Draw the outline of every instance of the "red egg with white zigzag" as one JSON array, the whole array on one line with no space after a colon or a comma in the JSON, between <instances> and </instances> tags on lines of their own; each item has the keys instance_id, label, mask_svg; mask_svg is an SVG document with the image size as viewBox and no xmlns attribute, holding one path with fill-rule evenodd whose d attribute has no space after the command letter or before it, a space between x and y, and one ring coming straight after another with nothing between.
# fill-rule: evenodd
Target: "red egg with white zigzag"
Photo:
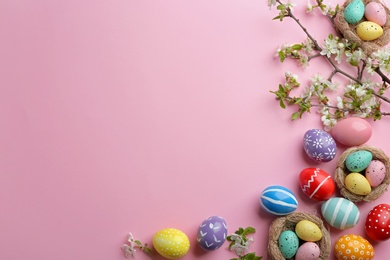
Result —
<instances>
[{"instance_id":1,"label":"red egg with white zigzag","mask_svg":"<svg viewBox=\"0 0 390 260\"><path fill-rule=\"evenodd\" d=\"M300 174L299 179L300 186L302 190L309 198L321 201L327 200L332 197L335 191L335 184L333 179L328 173L323 170L319 168L307 168L302 170Z\"/></svg>"}]
</instances>

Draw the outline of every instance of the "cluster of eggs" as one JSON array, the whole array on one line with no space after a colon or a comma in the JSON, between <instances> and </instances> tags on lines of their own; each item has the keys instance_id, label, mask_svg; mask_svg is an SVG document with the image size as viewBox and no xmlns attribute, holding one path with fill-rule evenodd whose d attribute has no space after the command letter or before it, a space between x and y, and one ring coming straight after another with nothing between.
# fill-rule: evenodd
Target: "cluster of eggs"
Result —
<instances>
[{"instance_id":1,"label":"cluster of eggs","mask_svg":"<svg viewBox=\"0 0 390 260\"><path fill-rule=\"evenodd\" d=\"M386 10L382 4L378 2L370 2L365 6L362 0L354 0L348 4L344 10L344 18L348 23L353 25L357 24L356 29L356 33L362 41L371 41L377 39L383 35L383 26L386 24L387 16Z\"/></svg>"},{"instance_id":2,"label":"cluster of eggs","mask_svg":"<svg viewBox=\"0 0 390 260\"><path fill-rule=\"evenodd\" d=\"M323 236L321 229L314 223L308 220L301 220L295 225L294 231L290 230L286 230L281 233L279 237L278 243L279 249L284 258L289 259L295 257L295 259L308 260L316 260L320 256L321 252L320 248L316 242L320 241Z\"/></svg>"},{"instance_id":3,"label":"cluster of eggs","mask_svg":"<svg viewBox=\"0 0 390 260\"><path fill-rule=\"evenodd\" d=\"M190 241L187 235L183 232L174 228L166 228L157 232L153 237L152 242L153 246L160 255L168 259L178 259L186 255L190 248ZM221 216L211 216L203 221L198 228L197 237L197 243L204 251L212 251L216 250L222 246L226 240L228 231L226 222Z\"/></svg>"},{"instance_id":4,"label":"cluster of eggs","mask_svg":"<svg viewBox=\"0 0 390 260\"><path fill-rule=\"evenodd\" d=\"M386 167L382 161L373 159L373 155L370 151L362 150L358 150L348 155L345 161L345 165L349 172L346 176L344 181L346 186L347 190L354 194L364 196L369 194L372 189L380 185L384 179L386 175Z\"/></svg>"}]
</instances>

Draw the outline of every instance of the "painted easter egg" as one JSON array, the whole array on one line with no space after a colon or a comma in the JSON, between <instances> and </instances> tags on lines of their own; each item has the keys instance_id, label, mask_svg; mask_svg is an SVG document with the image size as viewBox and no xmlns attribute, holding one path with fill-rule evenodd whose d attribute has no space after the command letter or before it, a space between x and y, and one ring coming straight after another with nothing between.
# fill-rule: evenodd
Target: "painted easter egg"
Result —
<instances>
[{"instance_id":1,"label":"painted easter egg","mask_svg":"<svg viewBox=\"0 0 390 260\"><path fill-rule=\"evenodd\" d=\"M222 217L216 216L212 216L202 222L198 229L197 240L198 245L203 249L207 251L212 251L217 249L221 247L225 241L227 236L228 231L226 221Z\"/></svg>"},{"instance_id":2,"label":"painted easter egg","mask_svg":"<svg viewBox=\"0 0 390 260\"><path fill-rule=\"evenodd\" d=\"M296 224L295 228L295 232L299 238L305 241L310 242L316 242L322 239L322 232L320 228L314 223L308 220L301 220Z\"/></svg>"},{"instance_id":3,"label":"painted easter egg","mask_svg":"<svg viewBox=\"0 0 390 260\"><path fill-rule=\"evenodd\" d=\"M371 188L370 184L364 175L363 175L359 173L351 173L346 176L345 180L345 185L347 189L348 190L352 193L358 195L366 196L367 195L371 192Z\"/></svg>"},{"instance_id":4,"label":"painted easter egg","mask_svg":"<svg viewBox=\"0 0 390 260\"><path fill-rule=\"evenodd\" d=\"M353 0L352 2L348 4L344 10L344 18L347 22L351 24L355 24L357 23L363 18L365 9L364 2L363 4L362 0Z\"/></svg>"},{"instance_id":5,"label":"painted easter egg","mask_svg":"<svg viewBox=\"0 0 390 260\"><path fill-rule=\"evenodd\" d=\"M383 28L377 24L373 22L368 21L364 21L357 25L356 30L356 32L360 39L364 41L371 41L376 39L383 35Z\"/></svg>"},{"instance_id":6,"label":"painted easter egg","mask_svg":"<svg viewBox=\"0 0 390 260\"><path fill-rule=\"evenodd\" d=\"M338 197L334 197L324 202L321 206L321 211L324 218L328 224L335 228L343 230L351 228L355 226L358 222L360 217L360 213L358 207L352 202L344 198Z\"/></svg>"},{"instance_id":7,"label":"painted easter egg","mask_svg":"<svg viewBox=\"0 0 390 260\"><path fill-rule=\"evenodd\" d=\"M340 143L348 147L358 146L363 144L367 142L371 138L372 134L372 130L371 126L365 119L358 117L348 117L350 118L343 119L337 122L331 131L331 134L334 139Z\"/></svg>"},{"instance_id":8,"label":"painted easter egg","mask_svg":"<svg viewBox=\"0 0 390 260\"><path fill-rule=\"evenodd\" d=\"M367 168L370 163L372 160L373 156L371 152L364 150L360 150L352 153L348 155L345 161L345 164L347 168L350 172L360 172Z\"/></svg>"},{"instance_id":9,"label":"painted easter egg","mask_svg":"<svg viewBox=\"0 0 390 260\"><path fill-rule=\"evenodd\" d=\"M369 260L374 258L374 249L372 245L368 241L362 237L358 235L351 234L347 234L340 237L336 242L334 246L334 253L338 260L356 260L360 259L365 260Z\"/></svg>"},{"instance_id":10,"label":"painted easter egg","mask_svg":"<svg viewBox=\"0 0 390 260\"><path fill-rule=\"evenodd\" d=\"M331 135L324 131L320 129L312 129L307 131L304 135L304 149L309 158L319 163L328 162L334 159L337 151L336 143L335 142Z\"/></svg>"},{"instance_id":11,"label":"painted easter egg","mask_svg":"<svg viewBox=\"0 0 390 260\"><path fill-rule=\"evenodd\" d=\"M160 255L168 259L178 259L186 255L190 247L190 243L188 238L186 234L179 230L174 228L167 228L159 231L153 236L152 241L153 246Z\"/></svg>"},{"instance_id":12,"label":"painted easter egg","mask_svg":"<svg viewBox=\"0 0 390 260\"><path fill-rule=\"evenodd\" d=\"M328 173L323 170L319 168L307 168L302 170L299 177L299 183L301 188L303 192L311 198L322 201L326 200L332 197L335 191L335 184L333 179Z\"/></svg>"},{"instance_id":13,"label":"painted easter egg","mask_svg":"<svg viewBox=\"0 0 390 260\"><path fill-rule=\"evenodd\" d=\"M379 204L372 209L368 214L366 219L365 228L366 233L368 236L370 238L377 241L382 241L390 239L390 205L386 204Z\"/></svg>"},{"instance_id":14,"label":"painted easter egg","mask_svg":"<svg viewBox=\"0 0 390 260\"><path fill-rule=\"evenodd\" d=\"M319 247L316 243L312 242L305 242L299 247L295 256L295 259L300 260L317 260L319 257L321 253L321 251Z\"/></svg>"},{"instance_id":15,"label":"painted easter egg","mask_svg":"<svg viewBox=\"0 0 390 260\"><path fill-rule=\"evenodd\" d=\"M387 16L386 11L383 5L377 2L373 2L375 1L368 3L365 7L365 13L364 15L367 20L375 23L381 26L383 26L386 24Z\"/></svg>"},{"instance_id":16,"label":"painted easter egg","mask_svg":"<svg viewBox=\"0 0 390 260\"><path fill-rule=\"evenodd\" d=\"M386 165L385 167L384 163L379 160L372 160L368 166L365 171L365 175L367 179L371 186L372 187L374 188L380 185L383 181L386 176L387 170Z\"/></svg>"},{"instance_id":17,"label":"painted easter egg","mask_svg":"<svg viewBox=\"0 0 390 260\"><path fill-rule=\"evenodd\" d=\"M260 202L263 209L272 214L277 215L286 215L291 213L296 210L298 206L298 202L293 192L282 186L274 185L266 188L262 193L260 198Z\"/></svg>"},{"instance_id":18,"label":"painted easter egg","mask_svg":"<svg viewBox=\"0 0 390 260\"><path fill-rule=\"evenodd\" d=\"M293 257L296 253L298 249L299 245L299 240L297 236L294 232L290 230L286 230L281 233L279 237L278 242L279 249L282 254L284 258L289 259Z\"/></svg>"}]
</instances>

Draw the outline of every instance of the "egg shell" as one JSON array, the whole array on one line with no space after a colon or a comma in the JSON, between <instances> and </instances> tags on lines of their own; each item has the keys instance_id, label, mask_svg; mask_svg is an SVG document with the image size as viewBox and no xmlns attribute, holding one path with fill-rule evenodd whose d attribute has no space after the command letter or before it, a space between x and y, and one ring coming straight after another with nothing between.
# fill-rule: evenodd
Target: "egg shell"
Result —
<instances>
[{"instance_id":1,"label":"egg shell","mask_svg":"<svg viewBox=\"0 0 390 260\"><path fill-rule=\"evenodd\" d=\"M359 23L356 28L356 32L360 39L364 41L370 41L378 39L379 37L383 35L383 28L379 25L373 22L368 21L364 21L364 22Z\"/></svg>"},{"instance_id":2,"label":"egg shell","mask_svg":"<svg viewBox=\"0 0 390 260\"><path fill-rule=\"evenodd\" d=\"M364 119L359 117L349 117L338 121L332 129L331 132L332 137L341 144L342 144L348 147L357 146L361 145L367 142L371 138L372 134L372 128L370 124Z\"/></svg>"},{"instance_id":3,"label":"egg shell","mask_svg":"<svg viewBox=\"0 0 390 260\"><path fill-rule=\"evenodd\" d=\"M228 230L226 222L222 217L216 216L212 216L203 221L200 225L198 229L197 238L197 242L200 247L206 251L212 251L217 249L221 247L224 243L226 239Z\"/></svg>"},{"instance_id":4,"label":"egg shell","mask_svg":"<svg viewBox=\"0 0 390 260\"><path fill-rule=\"evenodd\" d=\"M299 177L299 183L302 190L305 194L311 198L316 200L323 201L328 199L332 197L335 191L335 184L333 179L328 173L323 170L319 168L307 168L302 170Z\"/></svg>"},{"instance_id":5,"label":"egg shell","mask_svg":"<svg viewBox=\"0 0 390 260\"><path fill-rule=\"evenodd\" d=\"M322 232L320 228L314 223L308 220L301 220L296 224L295 228L295 232L299 238L305 241L310 242L316 242L322 239Z\"/></svg>"},{"instance_id":6,"label":"egg shell","mask_svg":"<svg viewBox=\"0 0 390 260\"><path fill-rule=\"evenodd\" d=\"M360 150L352 153L348 155L345 161L345 164L347 168L350 172L360 172L366 169L371 162L373 157L372 153L368 151L364 150Z\"/></svg>"},{"instance_id":7,"label":"egg shell","mask_svg":"<svg viewBox=\"0 0 390 260\"><path fill-rule=\"evenodd\" d=\"M366 177L359 173L351 173L346 176L345 180L345 185L347 189L348 190L352 193L357 195L361 195L363 196L367 195L371 192L371 188L370 184L366 178Z\"/></svg>"},{"instance_id":8,"label":"egg shell","mask_svg":"<svg viewBox=\"0 0 390 260\"><path fill-rule=\"evenodd\" d=\"M278 242L279 249L284 257L287 259L292 258L296 253L298 249L299 245L299 240L297 236L294 232L290 230L286 230L281 233L279 237Z\"/></svg>"},{"instance_id":9,"label":"egg shell","mask_svg":"<svg viewBox=\"0 0 390 260\"><path fill-rule=\"evenodd\" d=\"M387 16L386 11L383 5L377 2L369 2L365 7L365 13L364 15L367 20L375 23L381 26L383 26L386 24Z\"/></svg>"},{"instance_id":10,"label":"egg shell","mask_svg":"<svg viewBox=\"0 0 390 260\"><path fill-rule=\"evenodd\" d=\"M363 0L355 0L348 4L344 10L344 18L347 22L351 24L355 24L359 22L363 17L364 16L365 8L364 3L361 1Z\"/></svg>"},{"instance_id":11,"label":"egg shell","mask_svg":"<svg viewBox=\"0 0 390 260\"><path fill-rule=\"evenodd\" d=\"M372 160L368 166L365 171L365 175L367 179L371 186L372 187L374 188L380 185L384 179L386 175L387 171L386 167L383 162L382 162L379 160Z\"/></svg>"},{"instance_id":12,"label":"egg shell","mask_svg":"<svg viewBox=\"0 0 390 260\"><path fill-rule=\"evenodd\" d=\"M298 202L293 192L286 188L282 186L277 185L273 185L266 188L262 193L260 199L260 203L263 209L270 213L274 215L286 215L291 213L296 210L298 206Z\"/></svg>"},{"instance_id":13,"label":"egg shell","mask_svg":"<svg viewBox=\"0 0 390 260\"><path fill-rule=\"evenodd\" d=\"M320 129L311 129L306 131L303 138L304 144L304 149L309 158L319 163L328 162L334 159L337 151L336 143L335 142L331 135L324 131Z\"/></svg>"},{"instance_id":14,"label":"egg shell","mask_svg":"<svg viewBox=\"0 0 390 260\"><path fill-rule=\"evenodd\" d=\"M376 206L368 213L365 224L365 230L368 237L376 241L384 241L390 239L390 205L386 204L380 204Z\"/></svg>"},{"instance_id":15,"label":"egg shell","mask_svg":"<svg viewBox=\"0 0 390 260\"><path fill-rule=\"evenodd\" d=\"M373 246L365 239L358 235L352 234L348 234L340 237L336 242L334 246L334 253L338 260L357 260L361 259L364 260L368 260L373 259L375 254Z\"/></svg>"},{"instance_id":16,"label":"egg shell","mask_svg":"<svg viewBox=\"0 0 390 260\"><path fill-rule=\"evenodd\" d=\"M317 260L319 257L321 253L321 251L319 247L316 243L312 242L305 242L299 247L295 256L295 260Z\"/></svg>"},{"instance_id":17,"label":"egg shell","mask_svg":"<svg viewBox=\"0 0 390 260\"><path fill-rule=\"evenodd\" d=\"M338 197L334 197L324 202L321 206L321 212L324 218L328 224L335 228L343 230L348 229L354 227L358 223L360 216L360 212L357 206L352 202L344 198Z\"/></svg>"},{"instance_id":18,"label":"egg shell","mask_svg":"<svg viewBox=\"0 0 390 260\"><path fill-rule=\"evenodd\" d=\"M186 255L190 247L190 243L188 238L186 234L179 230L174 228L167 228L159 231L153 236L152 241L153 246L160 255L168 259L178 259Z\"/></svg>"}]
</instances>

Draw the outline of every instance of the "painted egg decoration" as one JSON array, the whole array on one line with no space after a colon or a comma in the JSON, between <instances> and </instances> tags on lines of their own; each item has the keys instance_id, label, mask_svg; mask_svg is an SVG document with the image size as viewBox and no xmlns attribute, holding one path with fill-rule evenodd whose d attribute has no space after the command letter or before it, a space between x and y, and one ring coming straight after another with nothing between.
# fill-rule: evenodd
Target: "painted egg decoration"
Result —
<instances>
[{"instance_id":1,"label":"painted egg decoration","mask_svg":"<svg viewBox=\"0 0 390 260\"><path fill-rule=\"evenodd\" d=\"M357 260L361 259L364 260L368 260L373 259L375 254L373 246L365 239L358 235L352 234L348 234L340 237L336 242L334 246L334 253L338 260Z\"/></svg>"},{"instance_id":2,"label":"painted egg decoration","mask_svg":"<svg viewBox=\"0 0 390 260\"><path fill-rule=\"evenodd\" d=\"M341 197L334 197L324 202L321 206L321 212L324 218L328 224L335 228L343 230L351 228L355 226L358 222L360 218L360 212L357 206L351 201Z\"/></svg>"},{"instance_id":3,"label":"painted egg decoration","mask_svg":"<svg viewBox=\"0 0 390 260\"><path fill-rule=\"evenodd\" d=\"M374 188L380 185L386 177L387 169L383 162L379 160L372 160L368 166L365 171L365 175L367 179L371 186L372 187Z\"/></svg>"},{"instance_id":4,"label":"painted egg decoration","mask_svg":"<svg viewBox=\"0 0 390 260\"><path fill-rule=\"evenodd\" d=\"M382 27L377 24L373 22L368 21L364 21L364 22L359 23L356 28L356 32L360 39L364 41L370 41L378 39L379 37L383 35L384 32Z\"/></svg>"},{"instance_id":5,"label":"painted egg decoration","mask_svg":"<svg viewBox=\"0 0 390 260\"><path fill-rule=\"evenodd\" d=\"M295 256L295 259L298 260L316 260L320 257L321 251L319 247L316 243L312 242L305 242L299 247Z\"/></svg>"},{"instance_id":6,"label":"painted egg decoration","mask_svg":"<svg viewBox=\"0 0 390 260\"><path fill-rule=\"evenodd\" d=\"M371 191L371 187L369 182L368 181L365 176L359 173L351 173L346 176L346 177L344 181L347 189L348 190L352 193L358 195L364 196L368 195Z\"/></svg>"},{"instance_id":7,"label":"painted egg decoration","mask_svg":"<svg viewBox=\"0 0 390 260\"><path fill-rule=\"evenodd\" d=\"M352 2L348 4L344 10L344 18L347 22L351 24L355 24L359 22L363 17L364 16L365 8L364 3L361 1L363 0L353 0Z\"/></svg>"},{"instance_id":8,"label":"painted egg decoration","mask_svg":"<svg viewBox=\"0 0 390 260\"><path fill-rule=\"evenodd\" d=\"M305 194L311 198L316 200L323 201L328 199L332 197L335 191L335 184L333 179L328 173L323 170L319 168L307 168L302 170L299 177L299 183L302 190Z\"/></svg>"},{"instance_id":9,"label":"painted egg decoration","mask_svg":"<svg viewBox=\"0 0 390 260\"><path fill-rule=\"evenodd\" d=\"M324 131L320 129L309 129L304 135L304 149L309 158L319 163L328 162L334 159L336 155L337 149L336 144L334 140L331 135Z\"/></svg>"},{"instance_id":10,"label":"painted egg decoration","mask_svg":"<svg viewBox=\"0 0 390 260\"><path fill-rule=\"evenodd\" d=\"M202 222L198 229L197 240L198 245L203 249L207 251L212 251L217 249L221 247L224 243L226 239L228 231L226 221L222 217L216 216L212 216Z\"/></svg>"},{"instance_id":11,"label":"painted egg decoration","mask_svg":"<svg viewBox=\"0 0 390 260\"><path fill-rule=\"evenodd\" d=\"M293 192L286 188L282 186L277 185L273 185L266 188L262 193L260 199L260 203L263 209L270 213L274 215L286 215L291 213L296 210L298 206L298 202Z\"/></svg>"},{"instance_id":12,"label":"painted egg decoration","mask_svg":"<svg viewBox=\"0 0 390 260\"><path fill-rule=\"evenodd\" d=\"M295 232L299 238L305 241L310 242L316 242L322 239L322 232L320 228L314 223L308 220L302 220L297 223L295 228Z\"/></svg>"},{"instance_id":13,"label":"painted egg decoration","mask_svg":"<svg viewBox=\"0 0 390 260\"><path fill-rule=\"evenodd\" d=\"M350 172L360 172L367 168L370 163L372 160L373 156L371 152L364 150L360 150L352 153L348 155L345 161L345 164L347 168Z\"/></svg>"},{"instance_id":14,"label":"painted egg decoration","mask_svg":"<svg viewBox=\"0 0 390 260\"><path fill-rule=\"evenodd\" d=\"M366 219L365 228L366 233L368 237L376 241L384 241L390 239L390 205L386 204L379 204L372 209L368 214Z\"/></svg>"},{"instance_id":15,"label":"painted egg decoration","mask_svg":"<svg viewBox=\"0 0 390 260\"><path fill-rule=\"evenodd\" d=\"M371 138L372 134L372 128L370 124L364 119L359 117L348 117L350 118L343 119L337 122L331 131L331 134L334 139L340 143L348 147L358 146L363 144L367 142Z\"/></svg>"},{"instance_id":16,"label":"painted egg decoration","mask_svg":"<svg viewBox=\"0 0 390 260\"><path fill-rule=\"evenodd\" d=\"M279 237L278 242L279 249L282 254L284 258L289 259L293 257L296 253L298 249L299 245L299 240L297 236L294 232L290 230L286 230L281 233Z\"/></svg>"},{"instance_id":17,"label":"painted egg decoration","mask_svg":"<svg viewBox=\"0 0 390 260\"><path fill-rule=\"evenodd\" d=\"M365 13L364 15L367 20L373 22L381 26L384 26L386 23L387 18L387 14L385 9L383 5L377 2L369 2L365 7Z\"/></svg>"},{"instance_id":18,"label":"painted egg decoration","mask_svg":"<svg viewBox=\"0 0 390 260\"><path fill-rule=\"evenodd\" d=\"M190 246L189 240L186 234L179 230L174 228L167 228L159 231L153 236L152 241L153 246L160 255L168 259L178 259L186 255L189 250Z\"/></svg>"}]
</instances>

